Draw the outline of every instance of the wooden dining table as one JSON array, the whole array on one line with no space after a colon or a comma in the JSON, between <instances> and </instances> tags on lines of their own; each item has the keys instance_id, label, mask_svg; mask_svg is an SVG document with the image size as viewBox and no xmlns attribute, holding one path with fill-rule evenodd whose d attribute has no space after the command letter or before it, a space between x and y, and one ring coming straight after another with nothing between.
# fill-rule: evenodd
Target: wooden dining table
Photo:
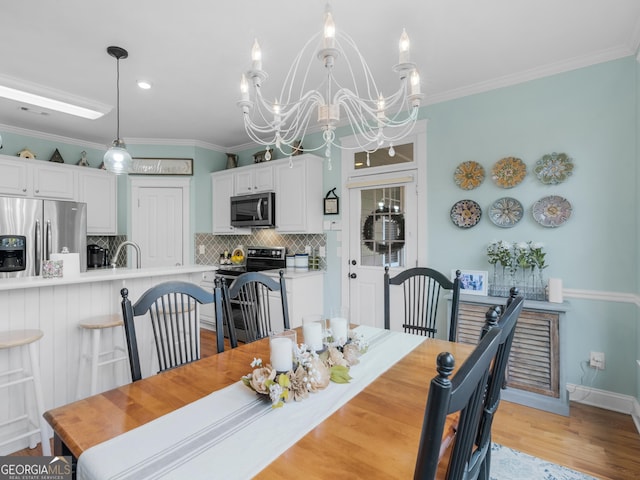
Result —
<instances>
[{"instance_id":1,"label":"wooden dining table","mask_svg":"<svg viewBox=\"0 0 640 480\"><path fill-rule=\"evenodd\" d=\"M275 479L304 477L323 479L335 474L349 472L349 478L412 478L430 381L436 374L436 356L445 350L453 354L458 368L472 351L473 346L434 339L425 338L421 343L380 375L352 398L272 461L254 478ZM90 448L137 428L237 382L251 370L249 365L254 358L269 358L269 339L262 339L138 381L47 411L44 415L54 431L54 452L58 455L72 455L77 458ZM250 454L251 450L237 451L237 461ZM360 358L363 363L373 353L367 352ZM215 459L211 466L215 473Z\"/></svg>"}]
</instances>

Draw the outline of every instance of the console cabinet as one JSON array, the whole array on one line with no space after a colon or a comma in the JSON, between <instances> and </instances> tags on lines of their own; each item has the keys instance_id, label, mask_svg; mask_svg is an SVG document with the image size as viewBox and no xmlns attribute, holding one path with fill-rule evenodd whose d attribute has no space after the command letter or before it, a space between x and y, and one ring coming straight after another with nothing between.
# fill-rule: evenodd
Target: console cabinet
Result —
<instances>
[{"instance_id":1,"label":"console cabinet","mask_svg":"<svg viewBox=\"0 0 640 480\"><path fill-rule=\"evenodd\" d=\"M561 357L561 320L567 308L562 304L534 301L526 301L517 323L506 374L507 386L519 391L513 400L526 399L520 403L564 414L568 414L568 402L564 388ZM485 314L490 306L495 304L506 305L507 298L478 297L463 295L460 301L458 318L457 341L474 345L478 343L481 330L486 320ZM508 398L511 389L506 389L504 399Z\"/></svg>"}]
</instances>

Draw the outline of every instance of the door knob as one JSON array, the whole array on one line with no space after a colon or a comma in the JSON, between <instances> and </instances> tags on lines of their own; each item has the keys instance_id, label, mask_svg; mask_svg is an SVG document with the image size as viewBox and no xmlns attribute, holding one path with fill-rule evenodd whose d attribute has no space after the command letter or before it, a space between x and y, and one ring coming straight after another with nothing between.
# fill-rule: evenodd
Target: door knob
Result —
<instances>
[{"instance_id":1,"label":"door knob","mask_svg":"<svg viewBox=\"0 0 640 480\"><path fill-rule=\"evenodd\" d=\"M357 274L355 273L350 273L349 276L352 280L353 279L357 278Z\"/></svg>"}]
</instances>

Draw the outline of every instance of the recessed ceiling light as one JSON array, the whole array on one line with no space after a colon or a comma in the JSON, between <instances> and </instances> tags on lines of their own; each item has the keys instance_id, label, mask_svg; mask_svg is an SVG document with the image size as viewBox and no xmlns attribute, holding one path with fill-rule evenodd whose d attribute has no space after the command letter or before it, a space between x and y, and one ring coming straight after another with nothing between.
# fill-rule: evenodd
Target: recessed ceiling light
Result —
<instances>
[{"instance_id":1,"label":"recessed ceiling light","mask_svg":"<svg viewBox=\"0 0 640 480\"><path fill-rule=\"evenodd\" d=\"M2 75L0 75L0 97L49 109L88 119L96 119L101 117L113 109L111 106L80 97L61 91L26 81Z\"/></svg>"},{"instance_id":2,"label":"recessed ceiling light","mask_svg":"<svg viewBox=\"0 0 640 480\"><path fill-rule=\"evenodd\" d=\"M146 90L150 89L151 87L152 86L150 82L144 80L140 80L136 83L139 87L140 88Z\"/></svg>"}]
</instances>

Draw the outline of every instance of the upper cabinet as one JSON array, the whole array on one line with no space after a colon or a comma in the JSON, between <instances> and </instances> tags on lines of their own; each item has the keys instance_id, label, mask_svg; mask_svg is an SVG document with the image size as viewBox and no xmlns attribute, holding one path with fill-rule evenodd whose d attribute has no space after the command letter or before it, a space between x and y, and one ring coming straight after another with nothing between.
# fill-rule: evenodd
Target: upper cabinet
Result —
<instances>
[{"instance_id":1,"label":"upper cabinet","mask_svg":"<svg viewBox=\"0 0 640 480\"><path fill-rule=\"evenodd\" d=\"M41 162L45 165L33 165L33 196L37 198L43 198L67 200L76 200L76 195L75 170L62 167L60 164L52 164Z\"/></svg>"},{"instance_id":2,"label":"upper cabinet","mask_svg":"<svg viewBox=\"0 0 640 480\"><path fill-rule=\"evenodd\" d=\"M284 233L323 233L322 193L323 183L323 159L312 154L303 154L293 158L291 163L288 158L273 161L263 164L251 165L212 173L213 227L213 234L250 234L252 229L230 227L230 206L229 199L233 196L270 191L275 191L276 215L276 231Z\"/></svg>"},{"instance_id":3,"label":"upper cabinet","mask_svg":"<svg viewBox=\"0 0 640 480\"><path fill-rule=\"evenodd\" d=\"M258 166L254 166L237 170L234 176L235 191L234 195L241 195L257 193L274 190L274 180L273 167L270 165L262 165Z\"/></svg>"},{"instance_id":4,"label":"upper cabinet","mask_svg":"<svg viewBox=\"0 0 640 480\"><path fill-rule=\"evenodd\" d=\"M114 174L102 170L83 167L83 171L78 171L78 191L79 189L78 201L83 202L87 204L87 233L94 235L113 235L117 234L117 180Z\"/></svg>"},{"instance_id":5,"label":"upper cabinet","mask_svg":"<svg viewBox=\"0 0 640 480\"><path fill-rule=\"evenodd\" d=\"M285 160L274 165L274 173L276 197L276 231L284 233L305 233L314 234L323 232L323 159L312 154L304 154L294 157L292 162Z\"/></svg>"},{"instance_id":6,"label":"upper cabinet","mask_svg":"<svg viewBox=\"0 0 640 480\"><path fill-rule=\"evenodd\" d=\"M230 225L230 198L235 195L235 191L236 175L235 170L226 170L217 172L211 174L212 188L212 232L215 234L250 234L251 230L247 228L237 228Z\"/></svg>"},{"instance_id":7,"label":"upper cabinet","mask_svg":"<svg viewBox=\"0 0 640 480\"><path fill-rule=\"evenodd\" d=\"M8 196L20 196L34 198L69 200L74 200L76 196L76 186L75 167L41 161L3 156L0 159L0 194Z\"/></svg>"},{"instance_id":8,"label":"upper cabinet","mask_svg":"<svg viewBox=\"0 0 640 480\"><path fill-rule=\"evenodd\" d=\"M0 194L7 196L20 196L27 197L32 196L32 178L30 174L30 164L10 159L0 158Z\"/></svg>"},{"instance_id":9,"label":"upper cabinet","mask_svg":"<svg viewBox=\"0 0 640 480\"><path fill-rule=\"evenodd\" d=\"M117 186L115 174L92 168L35 160L24 159L0 155L0 195L59 200L78 201L87 203L87 233L93 235L115 235L117 231Z\"/></svg>"}]
</instances>

